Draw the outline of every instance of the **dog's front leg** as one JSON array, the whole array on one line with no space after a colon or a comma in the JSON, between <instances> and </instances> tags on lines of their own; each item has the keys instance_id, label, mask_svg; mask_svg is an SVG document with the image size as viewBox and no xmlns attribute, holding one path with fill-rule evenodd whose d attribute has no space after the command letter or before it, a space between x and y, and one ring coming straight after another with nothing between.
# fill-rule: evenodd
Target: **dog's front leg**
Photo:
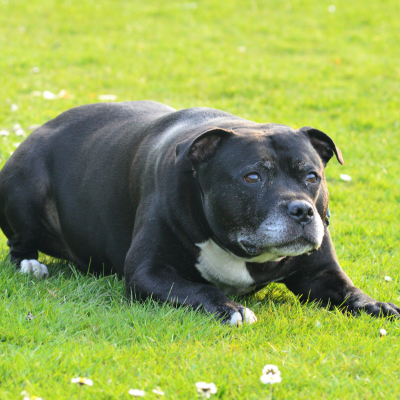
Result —
<instances>
[{"instance_id":1,"label":"dog's front leg","mask_svg":"<svg viewBox=\"0 0 400 400\"><path fill-rule=\"evenodd\" d=\"M322 245L317 251L309 255L304 255L293 258L288 265L291 270L296 272L289 277L282 281L294 294L301 296L300 301L320 301L323 306L344 306L348 311L355 312L364 311L374 316L393 316L400 317L400 308L392 303L380 302L363 293L359 288L355 287L351 280L340 267L334 250L328 229L325 229L325 234Z\"/></svg>"},{"instance_id":2,"label":"dog's front leg","mask_svg":"<svg viewBox=\"0 0 400 400\"><path fill-rule=\"evenodd\" d=\"M143 299L150 297L161 302L169 302L176 306L189 306L195 309L201 308L221 319L225 323L236 325L240 325L244 322L249 323L257 322L257 319L252 311L245 307L231 300L217 288L213 286L205 284L191 282L181 277L177 272L165 265L159 265L149 262L145 262L137 268L130 278L126 277L126 288L128 297Z\"/></svg>"}]
</instances>

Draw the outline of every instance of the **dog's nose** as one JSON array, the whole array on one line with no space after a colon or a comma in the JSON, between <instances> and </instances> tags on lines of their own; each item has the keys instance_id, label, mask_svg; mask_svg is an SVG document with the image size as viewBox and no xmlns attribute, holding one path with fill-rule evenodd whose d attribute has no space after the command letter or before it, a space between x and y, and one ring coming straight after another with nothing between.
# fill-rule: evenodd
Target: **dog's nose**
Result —
<instances>
[{"instance_id":1,"label":"dog's nose","mask_svg":"<svg viewBox=\"0 0 400 400\"><path fill-rule=\"evenodd\" d=\"M313 220L314 216L314 212L312 207L308 202L302 201L292 201L288 206L288 211L290 215L304 225L309 223Z\"/></svg>"}]
</instances>

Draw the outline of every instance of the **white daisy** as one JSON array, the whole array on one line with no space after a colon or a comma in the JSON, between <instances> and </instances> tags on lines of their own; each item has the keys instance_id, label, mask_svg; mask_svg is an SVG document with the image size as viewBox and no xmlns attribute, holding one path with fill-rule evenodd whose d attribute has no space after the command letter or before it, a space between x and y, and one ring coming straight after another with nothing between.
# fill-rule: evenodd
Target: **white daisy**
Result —
<instances>
[{"instance_id":1,"label":"white daisy","mask_svg":"<svg viewBox=\"0 0 400 400\"><path fill-rule=\"evenodd\" d=\"M194 385L196 385L198 393L202 394L204 398L210 398L211 394L213 394L217 393L217 388L215 384L214 383L198 382Z\"/></svg>"},{"instance_id":2,"label":"white daisy","mask_svg":"<svg viewBox=\"0 0 400 400\"><path fill-rule=\"evenodd\" d=\"M261 382L265 384L272 384L281 382L282 378L281 377L281 373L278 367L274 365L268 364L266 365L265 365L262 371L263 375L260 378Z\"/></svg>"},{"instance_id":3,"label":"white daisy","mask_svg":"<svg viewBox=\"0 0 400 400\"><path fill-rule=\"evenodd\" d=\"M381 337L386 335L387 333L387 331L386 330L382 328L379 332Z\"/></svg>"},{"instance_id":4,"label":"white daisy","mask_svg":"<svg viewBox=\"0 0 400 400\"><path fill-rule=\"evenodd\" d=\"M46 91L43 92L43 98L48 99L56 99L58 96L51 92L46 90Z\"/></svg>"},{"instance_id":5,"label":"white daisy","mask_svg":"<svg viewBox=\"0 0 400 400\"><path fill-rule=\"evenodd\" d=\"M157 395L162 396L163 396L166 394L161 390L158 388L154 389L151 391Z\"/></svg>"},{"instance_id":6,"label":"white daisy","mask_svg":"<svg viewBox=\"0 0 400 400\"><path fill-rule=\"evenodd\" d=\"M29 396L29 393L26 391L22 391L21 394L23 397L24 395L23 400L41 400L43 399L37 396Z\"/></svg>"},{"instance_id":7,"label":"white daisy","mask_svg":"<svg viewBox=\"0 0 400 400\"><path fill-rule=\"evenodd\" d=\"M346 174L340 174L340 178L344 181L351 181L352 179L352 177Z\"/></svg>"},{"instance_id":8,"label":"white daisy","mask_svg":"<svg viewBox=\"0 0 400 400\"><path fill-rule=\"evenodd\" d=\"M385 281L390 282L388 281L392 281L392 278L390 276L386 276L384 277Z\"/></svg>"},{"instance_id":9,"label":"white daisy","mask_svg":"<svg viewBox=\"0 0 400 400\"><path fill-rule=\"evenodd\" d=\"M136 389L131 389L127 392L131 395L137 397L144 397L145 395L145 391L140 390Z\"/></svg>"},{"instance_id":10,"label":"white daisy","mask_svg":"<svg viewBox=\"0 0 400 400\"><path fill-rule=\"evenodd\" d=\"M80 377L75 377L77 378L72 378L71 381L73 383L77 383L81 385L93 386L93 381L91 379Z\"/></svg>"},{"instance_id":11,"label":"white daisy","mask_svg":"<svg viewBox=\"0 0 400 400\"><path fill-rule=\"evenodd\" d=\"M265 384L269 384L280 383L282 379L280 375L274 374L276 375L270 374L263 374L260 378L261 382Z\"/></svg>"},{"instance_id":12,"label":"white daisy","mask_svg":"<svg viewBox=\"0 0 400 400\"><path fill-rule=\"evenodd\" d=\"M276 375L280 375L281 373L278 367L274 365L268 364L266 365L265 365L262 371L263 374L269 374Z\"/></svg>"}]
</instances>

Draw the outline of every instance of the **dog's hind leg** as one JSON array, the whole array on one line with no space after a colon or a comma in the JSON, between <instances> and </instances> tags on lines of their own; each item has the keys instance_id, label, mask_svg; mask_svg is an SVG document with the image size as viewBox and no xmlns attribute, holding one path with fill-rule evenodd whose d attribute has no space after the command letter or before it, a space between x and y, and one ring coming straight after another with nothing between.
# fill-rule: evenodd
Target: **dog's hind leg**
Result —
<instances>
[{"instance_id":1,"label":"dog's hind leg","mask_svg":"<svg viewBox=\"0 0 400 400\"><path fill-rule=\"evenodd\" d=\"M9 253L11 262L16 265L20 264L21 261L27 259L38 259L38 251L32 246L22 242L17 236L18 236L16 233L11 240L10 238L7 242L7 245L11 248Z\"/></svg>"},{"instance_id":2,"label":"dog's hind leg","mask_svg":"<svg viewBox=\"0 0 400 400\"><path fill-rule=\"evenodd\" d=\"M9 201L8 204L2 205L0 200L0 226L4 233L8 237L7 245L11 248L9 253L11 262L17 267L21 267L21 273L32 273L37 277L44 277L48 275L48 271L46 266L38 261L38 252L44 253L53 257L67 259L71 260L71 256L63 242L58 220L58 216L57 211L51 199L40 201L41 199L33 201L27 196L18 196L16 201Z\"/></svg>"},{"instance_id":3,"label":"dog's hind leg","mask_svg":"<svg viewBox=\"0 0 400 400\"><path fill-rule=\"evenodd\" d=\"M33 273L34 277L41 278L49 275L47 267L38 261L38 250L34 240L27 240L26 235L23 237L13 229L7 217L3 207L0 208L0 226L8 239L7 244L10 248L9 256L11 261L17 268L20 267L20 272L24 274ZM32 237L32 234L27 236Z\"/></svg>"},{"instance_id":4,"label":"dog's hind leg","mask_svg":"<svg viewBox=\"0 0 400 400\"><path fill-rule=\"evenodd\" d=\"M25 274L33 273L34 277L40 278L47 277L49 274L47 267L43 264L38 261L38 250L31 244L25 243L20 239L18 234L14 234L12 238L7 241L7 245L10 247L10 258L11 262L17 266L20 266L20 273Z\"/></svg>"}]
</instances>

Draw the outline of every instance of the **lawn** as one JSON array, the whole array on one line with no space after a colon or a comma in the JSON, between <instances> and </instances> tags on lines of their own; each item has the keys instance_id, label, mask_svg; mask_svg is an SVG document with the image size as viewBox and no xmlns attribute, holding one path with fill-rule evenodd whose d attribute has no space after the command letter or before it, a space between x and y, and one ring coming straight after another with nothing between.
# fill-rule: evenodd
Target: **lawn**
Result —
<instances>
[{"instance_id":1,"label":"lawn","mask_svg":"<svg viewBox=\"0 0 400 400\"><path fill-rule=\"evenodd\" d=\"M292 0L200 1L122 0L0 0L0 149L1 167L32 128L74 106L101 101L101 95L116 95L118 101L146 99L162 102L178 109L197 106L218 108L258 122L275 122L300 127L308 124L329 133L344 154L344 167L332 160L326 169L330 194L331 232L341 265L359 288L379 300L400 303L400 233L400 165L398 160L400 143L400 88L399 1ZM214 382L219 390L213 398L236 399L269 399L271 389L260 382L261 368L268 363L279 366L283 381L273 386L273 399L400 399L400 322L360 315L356 317L322 309L313 304L303 305L282 285L275 284L254 295L239 299L253 309L260 320L254 325L237 328L223 326L208 315L155 303L128 303L124 295L124 284L114 276L97 278L78 273L73 266L41 255L41 260L49 266L50 278L42 281L18 274L8 261L6 241L2 235L0 277L0 399L22 399L21 391L47 399L129 399L128 389L144 389L148 398L158 397L151 390L160 386L168 399L195 399L197 381ZM79 387L70 381L78 375L93 379L93 387ZM349 182L340 179L340 173L352 176ZM380 338L379 329L386 328L387 335ZM29 310L35 318L27 320Z\"/></svg>"}]
</instances>

